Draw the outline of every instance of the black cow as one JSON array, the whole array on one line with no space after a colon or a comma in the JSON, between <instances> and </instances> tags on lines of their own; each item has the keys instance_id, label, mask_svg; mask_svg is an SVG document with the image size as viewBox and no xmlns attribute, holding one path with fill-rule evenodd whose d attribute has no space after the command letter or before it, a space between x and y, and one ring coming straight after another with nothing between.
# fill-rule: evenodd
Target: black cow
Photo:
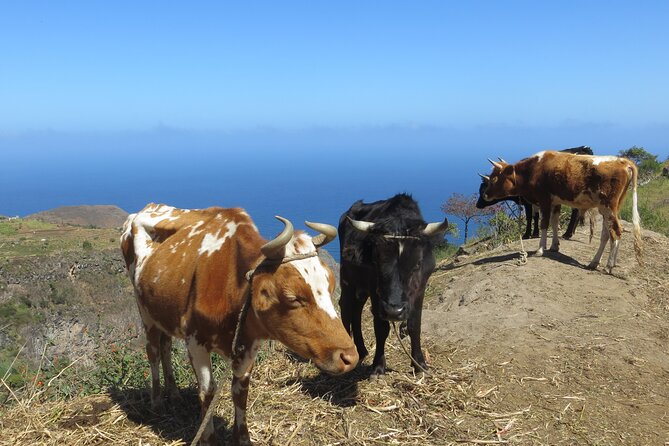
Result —
<instances>
[{"instance_id":1,"label":"black cow","mask_svg":"<svg viewBox=\"0 0 669 446\"><path fill-rule=\"evenodd\" d=\"M361 329L361 313L367 298L371 296L376 342L376 350L371 373L372 378L384 374L386 370L384 347L390 328L389 321L406 321L411 342L411 356L420 367L413 365L416 370L427 369L420 341L422 307L426 283L435 266L435 259L432 252L433 246L442 240L448 226L448 221L426 224L416 202L408 194L399 194L389 199L370 203L356 202L341 216L338 229L341 257L341 295L340 302L342 321L347 331L352 334L361 360L367 355Z\"/></svg>"},{"instance_id":2,"label":"black cow","mask_svg":"<svg viewBox=\"0 0 669 446\"><path fill-rule=\"evenodd\" d=\"M526 220L527 220L525 233L522 238L526 239L539 237L539 213L538 208L534 207L529 201L521 197L510 197L488 201L483 198L483 195L488 186L487 177L483 176L479 189L479 197L476 206L479 210L503 201L512 201L523 206L525 210ZM567 229L563 236L563 239L570 239L574 234L577 225L581 216L578 209L573 208ZM573 148L565 149L560 152L585 155L593 155L591 148L587 146L581 146Z\"/></svg>"}]
</instances>

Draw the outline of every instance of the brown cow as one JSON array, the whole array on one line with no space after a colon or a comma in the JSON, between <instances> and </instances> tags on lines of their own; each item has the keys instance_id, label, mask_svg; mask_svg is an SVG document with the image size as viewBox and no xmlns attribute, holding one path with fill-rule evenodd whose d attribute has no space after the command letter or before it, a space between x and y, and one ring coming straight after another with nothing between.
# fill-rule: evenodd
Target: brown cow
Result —
<instances>
[{"instance_id":1,"label":"brown cow","mask_svg":"<svg viewBox=\"0 0 669 446\"><path fill-rule=\"evenodd\" d=\"M542 214L540 247L536 254L541 256L546 247L549 218L552 226L553 236L550 251L559 251L558 224L560 205L564 204L583 211L596 206L603 217L603 224L599 249L587 268L594 269L598 266L607 241L611 239L611 248L607 264L608 273L615 266L622 229L618 217L618 213L630 184L633 184L632 209L635 251L639 264L641 253L640 220L637 208L637 167L633 162L625 158L613 156L598 156L576 155L552 151L544 151L513 164L488 160L494 165L485 194L486 200L518 195L539 206Z\"/></svg>"},{"instance_id":2,"label":"brown cow","mask_svg":"<svg viewBox=\"0 0 669 446\"><path fill-rule=\"evenodd\" d=\"M139 213L130 215L125 224L121 244L147 337L146 348L152 371L152 407L162 406L158 364L162 362L166 389L170 398L178 397L170 356L172 336L185 339L191 363L197 377L203 415L211 401L216 387L212 377L210 352L214 351L232 359L232 396L235 408L233 437L237 444L251 445L245 414L250 376L260 341L264 339L277 339L299 355L311 359L321 370L337 375L353 369L358 361L358 353L335 311L331 298L335 285L335 276L317 256L317 249L337 236L334 226L305 222L308 226L322 233L313 238L300 231L294 233L290 222L277 216L285 225L281 234L269 242L263 239L247 213L241 209L210 208L201 210L183 210L163 205L149 204ZM210 444L213 440L213 421L209 421L201 444Z\"/></svg>"}]
</instances>

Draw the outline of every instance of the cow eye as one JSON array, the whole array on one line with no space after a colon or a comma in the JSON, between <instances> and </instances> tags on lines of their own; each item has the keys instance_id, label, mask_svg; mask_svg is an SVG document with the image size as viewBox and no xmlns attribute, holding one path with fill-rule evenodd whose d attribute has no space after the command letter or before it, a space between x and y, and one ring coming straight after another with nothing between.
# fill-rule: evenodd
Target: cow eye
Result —
<instances>
[{"instance_id":1,"label":"cow eye","mask_svg":"<svg viewBox=\"0 0 669 446\"><path fill-rule=\"evenodd\" d=\"M289 306L293 308L296 308L304 305L305 301L305 299L295 295L286 295L286 301Z\"/></svg>"}]
</instances>

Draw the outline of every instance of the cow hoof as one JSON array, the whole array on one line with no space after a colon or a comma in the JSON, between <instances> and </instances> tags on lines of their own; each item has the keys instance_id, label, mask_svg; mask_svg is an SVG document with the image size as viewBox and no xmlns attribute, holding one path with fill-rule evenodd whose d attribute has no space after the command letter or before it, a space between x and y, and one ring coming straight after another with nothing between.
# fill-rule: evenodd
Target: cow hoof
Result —
<instances>
[{"instance_id":1,"label":"cow hoof","mask_svg":"<svg viewBox=\"0 0 669 446\"><path fill-rule=\"evenodd\" d=\"M424 361L417 361L415 365L412 363L415 373L419 373L424 372L422 373L427 373L429 372L429 368L428 364Z\"/></svg>"},{"instance_id":2,"label":"cow hoof","mask_svg":"<svg viewBox=\"0 0 669 446\"><path fill-rule=\"evenodd\" d=\"M543 248L540 248L536 251L535 252L534 256L539 257L543 256L544 253Z\"/></svg>"},{"instance_id":3,"label":"cow hoof","mask_svg":"<svg viewBox=\"0 0 669 446\"><path fill-rule=\"evenodd\" d=\"M549 248L549 252L559 252L559 246L552 246Z\"/></svg>"},{"instance_id":4,"label":"cow hoof","mask_svg":"<svg viewBox=\"0 0 669 446\"><path fill-rule=\"evenodd\" d=\"M171 391L168 395L168 400L170 404L174 406L183 404L184 400L178 391Z\"/></svg>"},{"instance_id":5,"label":"cow hoof","mask_svg":"<svg viewBox=\"0 0 669 446\"><path fill-rule=\"evenodd\" d=\"M599 264L600 263L591 262L591 263L587 265L586 269L591 270L596 270Z\"/></svg>"},{"instance_id":6,"label":"cow hoof","mask_svg":"<svg viewBox=\"0 0 669 446\"><path fill-rule=\"evenodd\" d=\"M254 444L251 440L247 430L247 432L243 434L237 434L233 431L233 444L237 446L253 446Z\"/></svg>"},{"instance_id":7,"label":"cow hoof","mask_svg":"<svg viewBox=\"0 0 669 446\"><path fill-rule=\"evenodd\" d=\"M380 365L376 365L378 366L372 366L372 369L370 375L370 380L375 380L381 377L386 374L386 370L384 366Z\"/></svg>"},{"instance_id":8,"label":"cow hoof","mask_svg":"<svg viewBox=\"0 0 669 446\"><path fill-rule=\"evenodd\" d=\"M165 408L162 399L158 399L151 402L151 410L154 412L159 414L164 412Z\"/></svg>"},{"instance_id":9,"label":"cow hoof","mask_svg":"<svg viewBox=\"0 0 669 446\"><path fill-rule=\"evenodd\" d=\"M202 439L198 442L198 446L214 446L216 443L215 438L216 437L212 435L210 438L206 439L207 440Z\"/></svg>"}]
</instances>

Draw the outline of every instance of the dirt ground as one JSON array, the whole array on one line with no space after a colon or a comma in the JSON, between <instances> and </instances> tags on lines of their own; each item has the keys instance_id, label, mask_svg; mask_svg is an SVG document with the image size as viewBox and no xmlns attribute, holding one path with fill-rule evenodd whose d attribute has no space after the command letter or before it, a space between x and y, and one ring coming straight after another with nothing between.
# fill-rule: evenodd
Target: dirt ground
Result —
<instances>
[{"instance_id":1,"label":"dirt ground","mask_svg":"<svg viewBox=\"0 0 669 446\"><path fill-rule=\"evenodd\" d=\"M631 232L624 233L618 259L620 265L610 274L585 269L599 244L597 234L590 245L584 228L580 228L572 241L561 240L560 253L549 253L543 257L532 257L531 253L538 248L538 240L525 241L524 246L530 254L526 264L520 265L515 250L519 249L519 242L498 250L444 265L433 276L423 321L423 331L440 344L458 347L449 359L455 363L473 360L480 367L472 380L473 387L490 390L491 405L499 412L520 412L512 429L530 433L526 444L669 444L669 324L667 308L669 304L669 240L648 230L643 233L645 266L641 267L635 262Z\"/></svg>"},{"instance_id":2,"label":"dirt ground","mask_svg":"<svg viewBox=\"0 0 669 446\"><path fill-rule=\"evenodd\" d=\"M647 231L643 233L645 266L640 267L634 259L631 233L625 232L614 275L583 269L595 253L597 242L590 244L582 227L572 241L561 241L561 252L528 258L525 265L518 262L519 243L440 265L430 281L423 319L423 340L432 373L415 375L396 338L391 335L387 343L388 375L377 380L369 380L370 357L356 371L341 377L322 375L312 365L297 360L276 343L263 348L251 382L247 417L252 438L258 445L421 445L494 444L541 445L669 445L669 239ZM197 397L193 387L182 391L185 402L162 413L151 413L147 388L122 388L100 395L64 401L42 401L39 389L31 389L31 397L0 408L0 445L124 444L129 445L189 444L199 424ZM229 373L217 377L224 391L215 416L217 434L224 445L231 437L232 405L229 388ZM370 316L366 311L365 335L370 353L375 349ZM530 253L538 247L538 239L524 242Z\"/></svg>"}]
</instances>

